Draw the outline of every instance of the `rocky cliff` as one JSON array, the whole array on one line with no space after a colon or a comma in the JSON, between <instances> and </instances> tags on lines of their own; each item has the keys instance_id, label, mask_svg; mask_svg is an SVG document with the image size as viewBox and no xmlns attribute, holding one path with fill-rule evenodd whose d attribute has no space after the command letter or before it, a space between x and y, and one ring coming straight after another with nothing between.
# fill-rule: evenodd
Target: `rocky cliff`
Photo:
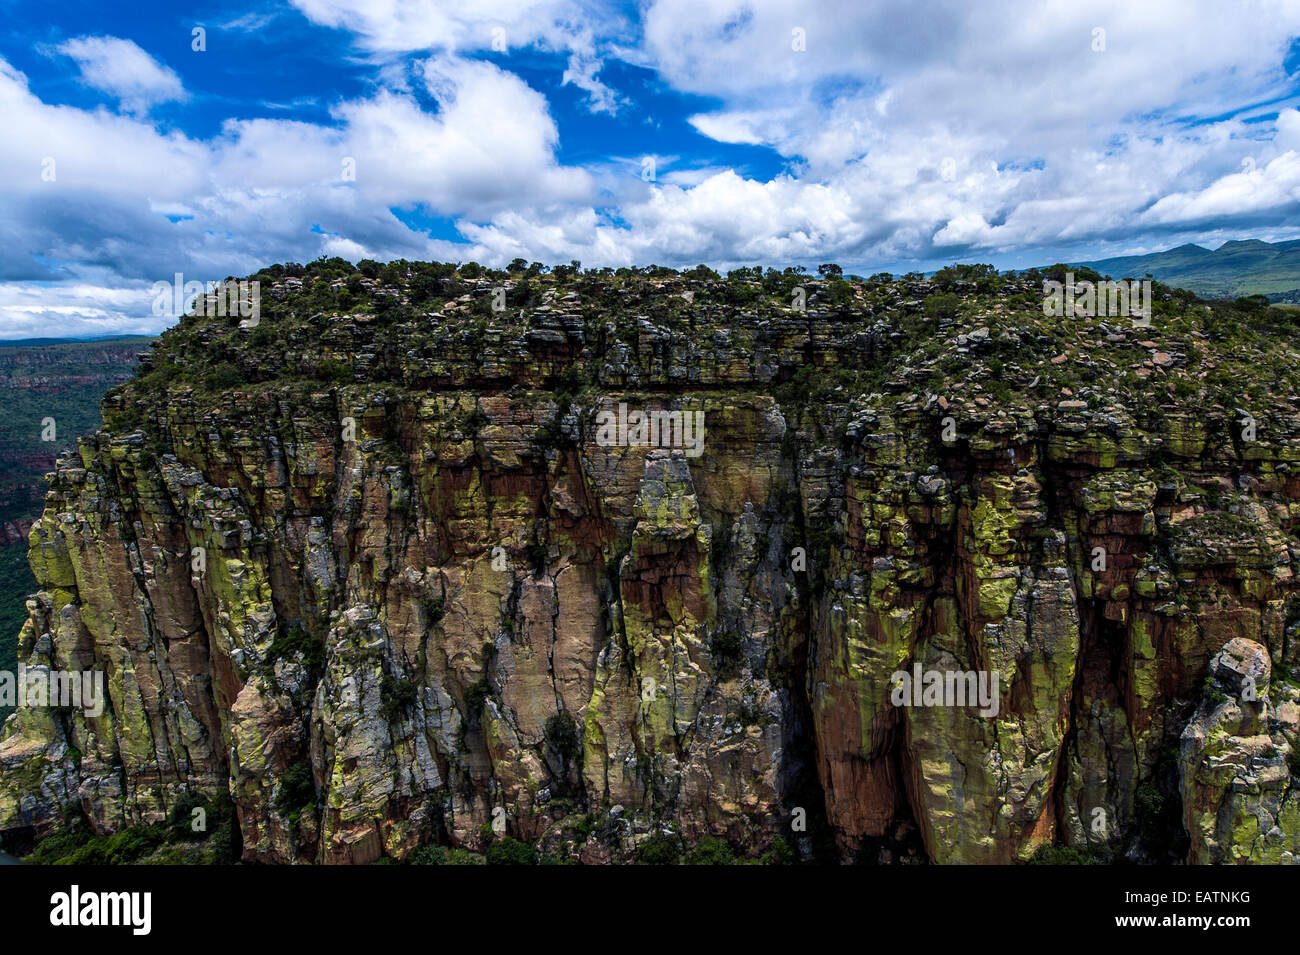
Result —
<instances>
[{"instance_id":1,"label":"rocky cliff","mask_svg":"<svg viewBox=\"0 0 1300 955\"><path fill-rule=\"evenodd\" d=\"M193 795L233 799L245 860L361 864L439 844L477 851L507 835L556 860L622 861L723 840L750 858L969 863L1062 859L1278 863L1300 855L1300 589L1300 398L1287 314L1255 303L1210 305L1158 286L1151 328L1124 318L1044 317L1041 282L948 270L934 280L818 280L795 272L517 271L332 261L264 270L260 322L192 315L162 337L136 379L104 400L104 427L58 466L29 548L39 584L19 645L26 666L105 670L111 699L103 714L23 708L7 722L0 746L0 828L41 837L83 816L99 834L157 822ZM996 715L964 706L895 706L893 674L915 667L998 674ZM603 440L597 421L620 408L704 414L701 450Z\"/></svg>"},{"instance_id":2,"label":"rocky cliff","mask_svg":"<svg viewBox=\"0 0 1300 955\"><path fill-rule=\"evenodd\" d=\"M0 474L0 672L14 671L17 634L26 615L25 601L36 586L27 563L27 540L33 521L40 516L47 485L44 475L55 466L57 455L75 446L76 438L100 427L99 405L107 389L131 379L139 353L150 346L148 337L90 342L0 342ZM0 698L0 724L13 709Z\"/></svg>"}]
</instances>

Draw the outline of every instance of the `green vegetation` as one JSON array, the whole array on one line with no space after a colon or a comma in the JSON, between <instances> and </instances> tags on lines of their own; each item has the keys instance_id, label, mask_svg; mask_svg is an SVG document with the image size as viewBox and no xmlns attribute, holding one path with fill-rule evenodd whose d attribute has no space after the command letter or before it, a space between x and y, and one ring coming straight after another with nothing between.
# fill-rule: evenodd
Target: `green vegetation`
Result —
<instances>
[{"instance_id":1,"label":"green vegetation","mask_svg":"<svg viewBox=\"0 0 1300 955\"><path fill-rule=\"evenodd\" d=\"M798 315L794 289L803 289L809 320L831 322L827 331L854 341L859 351L838 357L818 348L786 351L769 386L795 423L858 397L933 393L1001 408L1033 405L1066 393L1122 396L1142 415L1175 403L1184 412L1249 404L1262 413L1280 395L1300 387L1296 364L1282 345L1300 331L1300 310L1277 309L1258 299L1201 303L1189 292L1154 284L1152 333L1142 332L1128 317L1058 318L1043 315L1043 281L1102 277L1083 265L1001 274L987 264L952 264L928 279L917 273L846 277L829 262L814 276L802 268L737 268L721 279L705 267L679 273L662 266L593 270L528 263L494 271L473 263L351 263L333 258L267 267L251 277L264 287L263 320L252 333L230 318L187 315L158 342L150 369L120 393L124 404L110 413L117 426L141 426L179 389L206 408L236 389L278 390L290 400L320 391L323 382L347 389L358 376L420 391L437 382L474 386L490 353L493 374L505 373L531 388L519 401L553 400L558 411L541 436L549 447L563 447L574 416L588 415L602 389L599 357L544 358L531 338L559 304L606 356L621 346L637 364L653 360L640 352L645 327L694 349L701 327L762 335L762 328ZM462 412L460 432L471 440L493 423L478 405ZM524 545L535 567L544 559L542 541ZM497 287L505 290L507 309L497 313L491 303ZM233 380L227 365L238 369L238 382L224 391L209 388ZM742 355L755 346L747 340L733 342ZM1157 347L1141 343L1155 333ZM1162 348L1170 357L1151 361Z\"/></svg>"},{"instance_id":2,"label":"green vegetation","mask_svg":"<svg viewBox=\"0 0 1300 955\"><path fill-rule=\"evenodd\" d=\"M743 643L741 635L733 629L725 629L713 634L710 644L710 651L721 672L730 673L734 671L740 660Z\"/></svg>"},{"instance_id":3,"label":"green vegetation","mask_svg":"<svg viewBox=\"0 0 1300 955\"><path fill-rule=\"evenodd\" d=\"M447 863L447 848L433 843L419 847L412 855L410 861L414 865L442 865Z\"/></svg>"},{"instance_id":4,"label":"green vegetation","mask_svg":"<svg viewBox=\"0 0 1300 955\"><path fill-rule=\"evenodd\" d=\"M486 678L482 678L465 689L465 699L467 715L471 721L475 721L480 717L484 703L492 693L491 685Z\"/></svg>"},{"instance_id":5,"label":"green vegetation","mask_svg":"<svg viewBox=\"0 0 1300 955\"><path fill-rule=\"evenodd\" d=\"M69 819L64 828L42 840L24 859L27 863L82 866L93 865L159 864L166 865L228 865L238 862L242 846L234 807L228 797L212 798L186 792L172 807L166 823L128 827L110 835L95 835L86 818L78 816Z\"/></svg>"},{"instance_id":6,"label":"green vegetation","mask_svg":"<svg viewBox=\"0 0 1300 955\"><path fill-rule=\"evenodd\" d=\"M108 836L95 836L90 834L87 826L72 832L61 832L42 841L34 852L24 860L34 864L85 865L121 865L133 863L152 853L164 844L170 834L167 826L158 824L144 827L130 827Z\"/></svg>"},{"instance_id":7,"label":"green vegetation","mask_svg":"<svg viewBox=\"0 0 1300 955\"><path fill-rule=\"evenodd\" d=\"M536 851L532 846L508 836L504 836L495 840L488 846L485 856L488 865L535 865L539 862Z\"/></svg>"},{"instance_id":8,"label":"green vegetation","mask_svg":"<svg viewBox=\"0 0 1300 955\"><path fill-rule=\"evenodd\" d=\"M17 664L16 653L18 636L26 616L26 597L36 591L37 585L27 560L27 547L19 545L0 547L0 671L13 672ZM13 712L13 707L0 706L0 725Z\"/></svg>"},{"instance_id":9,"label":"green vegetation","mask_svg":"<svg viewBox=\"0 0 1300 955\"><path fill-rule=\"evenodd\" d=\"M545 737L552 747L564 760L573 760L582 754L582 746L577 724L571 715L563 710L548 718L545 724Z\"/></svg>"},{"instance_id":10,"label":"green vegetation","mask_svg":"<svg viewBox=\"0 0 1300 955\"><path fill-rule=\"evenodd\" d=\"M960 297L952 293L936 293L927 297L924 303L924 311L927 316L934 318L954 318L960 310L961 301Z\"/></svg>"},{"instance_id":11,"label":"green vegetation","mask_svg":"<svg viewBox=\"0 0 1300 955\"><path fill-rule=\"evenodd\" d=\"M1182 823L1182 802L1179 794L1178 749L1169 745L1159 752L1151 779L1139 786L1134 794L1134 813L1142 846L1148 856L1157 861L1172 861L1185 851L1186 836Z\"/></svg>"},{"instance_id":12,"label":"green vegetation","mask_svg":"<svg viewBox=\"0 0 1300 955\"><path fill-rule=\"evenodd\" d=\"M778 837L770 848L756 859L748 859L738 853L727 840L713 836L705 836L689 848L684 847L682 840L677 835L660 832L652 835L641 843L637 851L637 865L787 865L793 861L794 855L788 843L783 839Z\"/></svg>"},{"instance_id":13,"label":"green vegetation","mask_svg":"<svg viewBox=\"0 0 1300 955\"><path fill-rule=\"evenodd\" d=\"M486 864L486 858L481 854L472 852L462 848L450 848L447 853L445 865L482 865Z\"/></svg>"},{"instance_id":14,"label":"green vegetation","mask_svg":"<svg viewBox=\"0 0 1300 955\"><path fill-rule=\"evenodd\" d=\"M778 836L770 849L763 853L759 860L760 864L767 865L791 865L795 860L794 851L783 837Z\"/></svg>"},{"instance_id":15,"label":"green vegetation","mask_svg":"<svg viewBox=\"0 0 1300 955\"><path fill-rule=\"evenodd\" d=\"M229 362L223 362L218 364L203 376L203 384L210 391L222 391L240 385L242 377L240 371L235 365Z\"/></svg>"},{"instance_id":16,"label":"green vegetation","mask_svg":"<svg viewBox=\"0 0 1300 955\"><path fill-rule=\"evenodd\" d=\"M1073 847L1045 845L1038 849L1029 860L1029 865L1108 865L1114 862L1113 852L1107 846L1100 846L1083 849Z\"/></svg>"},{"instance_id":17,"label":"green vegetation","mask_svg":"<svg viewBox=\"0 0 1300 955\"><path fill-rule=\"evenodd\" d=\"M323 643L307 634L301 627L296 626L283 633L278 634L266 656L267 667L273 669L278 660L298 658L305 667L313 674L319 674L325 663L325 649Z\"/></svg>"},{"instance_id":18,"label":"green vegetation","mask_svg":"<svg viewBox=\"0 0 1300 955\"><path fill-rule=\"evenodd\" d=\"M680 838L663 833L656 833L647 839L638 847L637 862L642 865L674 865L678 863L682 853Z\"/></svg>"},{"instance_id":19,"label":"green vegetation","mask_svg":"<svg viewBox=\"0 0 1300 955\"><path fill-rule=\"evenodd\" d=\"M438 596L428 595L422 598L421 602L430 626L435 625L443 619L444 611L444 598L440 595Z\"/></svg>"},{"instance_id":20,"label":"green vegetation","mask_svg":"<svg viewBox=\"0 0 1300 955\"><path fill-rule=\"evenodd\" d=\"M278 791L275 800L276 810L287 818L291 826L297 827L303 812L316 812L317 797L311 763L305 759L292 764L280 775Z\"/></svg>"},{"instance_id":21,"label":"green vegetation","mask_svg":"<svg viewBox=\"0 0 1300 955\"><path fill-rule=\"evenodd\" d=\"M732 865L743 864L744 860L738 857L733 847L726 840L712 836L706 836L687 851L684 861L685 865Z\"/></svg>"},{"instance_id":22,"label":"green vegetation","mask_svg":"<svg viewBox=\"0 0 1300 955\"><path fill-rule=\"evenodd\" d=\"M462 848L445 846L433 843L428 843L417 848L406 861L412 865L447 865L451 866L468 865L484 865L488 863L484 855Z\"/></svg>"},{"instance_id":23,"label":"green vegetation","mask_svg":"<svg viewBox=\"0 0 1300 955\"><path fill-rule=\"evenodd\" d=\"M351 365L339 359L329 358L320 362L316 369L316 377L323 381L334 382L347 382L353 379L355 373Z\"/></svg>"},{"instance_id":24,"label":"green vegetation","mask_svg":"<svg viewBox=\"0 0 1300 955\"><path fill-rule=\"evenodd\" d=\"M380 714L390 723L400 721L416 701L419 692L414 682L407 678L392 675L386 669L381 678L381 697Z\"/></svg>"}]
</instances>

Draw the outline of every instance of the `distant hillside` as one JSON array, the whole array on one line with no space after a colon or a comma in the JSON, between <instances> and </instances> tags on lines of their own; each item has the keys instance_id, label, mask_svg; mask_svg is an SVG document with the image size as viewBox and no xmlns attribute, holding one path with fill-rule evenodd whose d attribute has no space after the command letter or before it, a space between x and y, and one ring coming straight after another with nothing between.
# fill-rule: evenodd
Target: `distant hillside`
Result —
<instances>
[{"instance_id":1,"label":"distant hillside","mask_svg":"<svg viewBox=\"0 0 1300 955\"><path fill-rule=\"evenodd\" d=\"M30 522L38 513L44 498L43 474L53 467L57 452L74 447L76 437L99 427L99 403L107 389L130 378L141 352L147 351L152 338L135 337L107 340L7 347L0 350L0 404L6 411L0 423L0 545L13 536L12 522ZM44 440L42 421L53 418L55 441Z\"/></svg>"},{"instance_id":2,"label":"distant hillside","mask_svg":"<svg viewBox=\"0 0 1300 955\"><path fill-rule=\"evenodd\" d=\"M110 334L106 335L70 338L56 338L44 337L20 339L6 339L0 340L0 347L31 347L70 344L80 344L93 343L97 344L136 343L144 346L153 341L153 336L143 335L124 335Z\"/></svg>"},{"instance_id":3,"label":"distant hillside","mask_svg":"<svg viewBox=\"0 0 1300 955\"><path fill-rule=\"evenodd\" d=\"M1163 282L1186 289L1206 298L1232 298L1261 293L1275 302L1300 302L1300 240L1272 243L1256 240L1229 241L1213 251L1194 244L1187 244L1161 252L1137 256L1126 256L1079 263L1116 278L1141 278L1148 274Z\"/></svg>"}]
</instances>

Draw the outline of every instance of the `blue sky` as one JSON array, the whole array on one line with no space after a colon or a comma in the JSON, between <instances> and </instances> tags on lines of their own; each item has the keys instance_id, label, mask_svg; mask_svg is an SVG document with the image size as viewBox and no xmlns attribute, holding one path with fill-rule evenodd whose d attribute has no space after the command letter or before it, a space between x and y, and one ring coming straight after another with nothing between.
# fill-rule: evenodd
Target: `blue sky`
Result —
<instances>
[{"instance_id":1,"label":"blue sky","mask_svg":"<svg viewBox=\"0 0 1300 955\"><path fill-rule=\"evenodd\" d=\"M188 282L250 273L265 264L331 255L504 263L518 256L547 263L810 266L833 260L851 272L926 270L954 261L992 262L1003 268L1158 250L1190 241L1213 247L1231 238L1294 239L1300 228L1300 0L1127 2L843 3L662 0L620 4L565 0L443 2L312 0L256 4L205 3L183 11L164 3L0 3L8 27L0 42L0 101L6 120L0 175L0 338L158 331L174 318L151 314L151 286L181 272Z\"/></svg>"}]
</instances>

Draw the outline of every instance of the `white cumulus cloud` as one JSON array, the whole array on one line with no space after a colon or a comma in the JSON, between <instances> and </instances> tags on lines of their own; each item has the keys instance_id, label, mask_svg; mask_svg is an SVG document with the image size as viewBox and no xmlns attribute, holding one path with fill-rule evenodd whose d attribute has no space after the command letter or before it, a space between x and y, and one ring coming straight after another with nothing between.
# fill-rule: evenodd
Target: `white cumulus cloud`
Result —
<instances>
[{"instance_id":1,"label":"white cumulus cloud","mask_svg":"<svg viewBox=\"0 0 1300 955\"><path fill-rule=\"evenodd\" d=\"M125 110L135 113L145 113L158 103L185 99L187 95L177 73L156 60L131 40L105 36L85 36L68 40L57 47L58 51L77 62L82 80L86 85L117 98Z\"/></svg>"}]
</instances>

